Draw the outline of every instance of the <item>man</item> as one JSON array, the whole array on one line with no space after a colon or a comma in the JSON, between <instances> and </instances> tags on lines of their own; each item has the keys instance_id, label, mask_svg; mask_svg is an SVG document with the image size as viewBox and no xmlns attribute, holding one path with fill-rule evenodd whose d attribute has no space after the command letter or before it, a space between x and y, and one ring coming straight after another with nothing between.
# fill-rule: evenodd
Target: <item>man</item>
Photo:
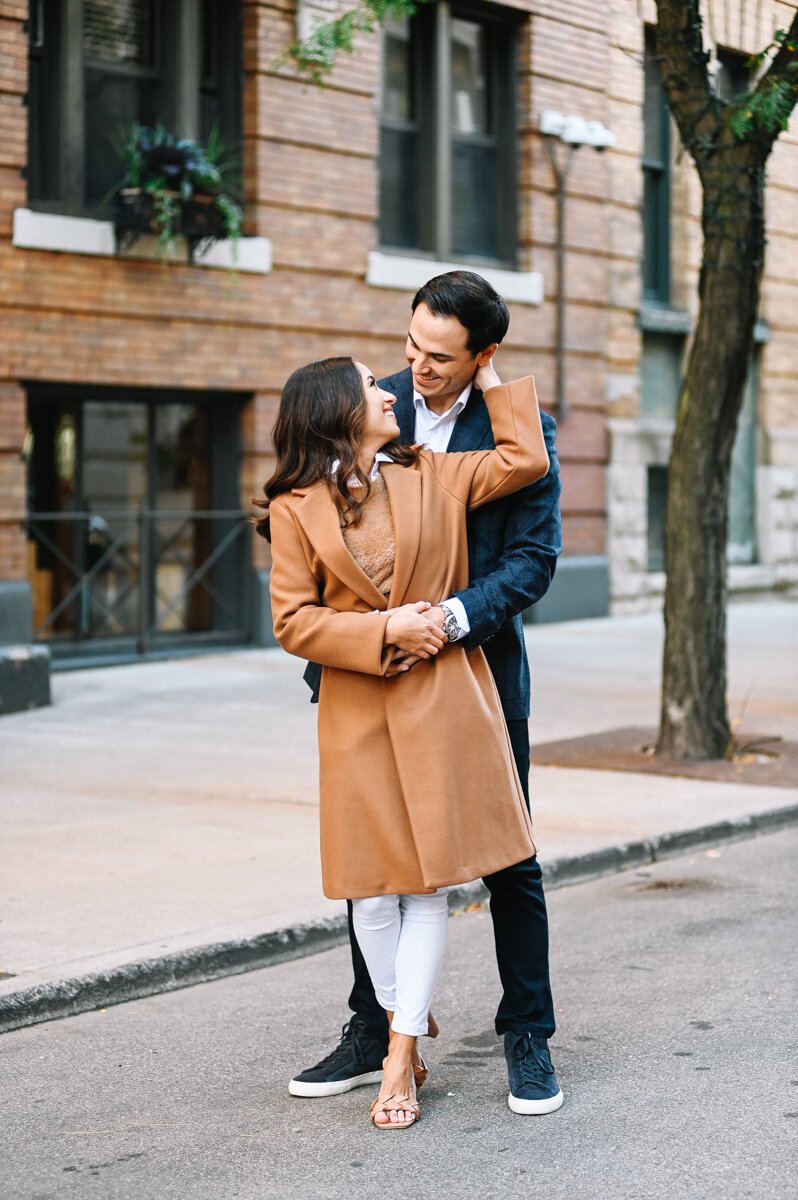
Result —
<instances>
[{"instance_id":1,"label":"man","mask_svg":"<svg viewBox=\"0 0 798 1200\"><path fill-rule=\"evenodd\" d=\"M455 596L445 597L427 615L446 632L449 642L463 640L467 650L483 647L499 693L524 794L528 805L530 677L520 617L523 611L547 592L561 547L560 486L553 417L541 413L551 469L542 481L468 514L470 587ZM510 317L505 303L485 280L471 272L455 271L431 279L414 297L406 350L409 368L380 382L380 386L395 394L401 441L422 443L439 452L490 449L494 444L486 403L473 382L479 363L490 359L507 331ZM490 894L498 965L503 991L494 1027L503 1036L510 1086L508 1104L515 1113L540 1114L556 1111L564 1101L546 1045L555 1028L548 967L548 926L540 866L535 857L484 879ZM340 1044L315 1066L300 1073L288 1084L291 1095L329 1096L379 1081L388 1043L387 1019L377 1000L352 928L350 903L349 926L355 980L349 1003L354 1015L344 1029ZM321 668L310 663L304 675L317 697Z\"/></svg>"}]
</instances>

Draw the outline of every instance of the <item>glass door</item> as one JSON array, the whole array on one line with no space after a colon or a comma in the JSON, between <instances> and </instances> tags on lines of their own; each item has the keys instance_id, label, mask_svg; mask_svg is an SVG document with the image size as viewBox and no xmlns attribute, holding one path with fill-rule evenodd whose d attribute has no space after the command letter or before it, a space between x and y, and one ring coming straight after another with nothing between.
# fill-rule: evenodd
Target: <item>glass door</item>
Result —
<instances>
[{"instance_id":1,"label":"glass door","mask_svg":"<svg viewBox=\"0 0 798 1200\"><path fill-rule=\"evenodd\" d=\"M72 397L46 390L31 397L29 441L29 573L33 589L37 637L51 644L54 653L139 654L203 640L241 642L247 639L247 589L250 537L245 515L238 511L238 404L189 402L182 399L93 395Z\"/></svg>"}]
</instances>

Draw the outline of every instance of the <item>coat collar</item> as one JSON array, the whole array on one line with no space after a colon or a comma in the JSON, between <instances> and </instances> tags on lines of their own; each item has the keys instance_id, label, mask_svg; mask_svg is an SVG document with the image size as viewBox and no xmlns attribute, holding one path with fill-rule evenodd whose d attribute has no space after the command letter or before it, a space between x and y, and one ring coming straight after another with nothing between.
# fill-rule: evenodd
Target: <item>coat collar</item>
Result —
<instances>
[{"instance_id":1,"label":"coat collar","mask_svg":"<svg viewBox=\"0 0 798 1200\"><path fill-rule=\"evenodd\" d=\"M307 489L297 489L292 493L299 498L293 510L309 541L331 573L371 607L380 610L402 604L414 568L418 552L421 527L421 479L418 470L396 464L387 464L382 468L391 508L396 546L393 579L389 602L362 570L346 547L340 526L338 512L325 483L321 481Z\"/></svg>"}]
</instances>

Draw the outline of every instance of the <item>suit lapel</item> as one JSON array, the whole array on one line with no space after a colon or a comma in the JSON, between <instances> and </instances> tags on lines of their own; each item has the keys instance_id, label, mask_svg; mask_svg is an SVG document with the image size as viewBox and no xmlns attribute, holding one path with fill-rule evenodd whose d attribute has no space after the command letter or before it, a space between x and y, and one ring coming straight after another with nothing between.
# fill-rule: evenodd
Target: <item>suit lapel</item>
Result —
<instances>
[{"instance_id":1,"label":"suit lapel","mask_svg":"<svg viewBox=\"0 0 798 1200\"><path fill-rule=\"evenodd\" d=\"M457 419L447 448L448 452L461 452L493 447L492 431L489 414L481 391L474 388L464 409Z\"/></svg>"},{"instance_id":2,"label":"suit lapel","mask_svg":"<svg viewBox=\"0 0 798 1200\"><path fill-rule=\"evenodd\" d=\"M294 509L308 539L332 574L373 608L383 609L387 607L386 599L359 566L348 550L344 542L339 522L338 511L324 483L313 488Z\"/></svg>"},{"instance_id":3,"label":"suit lapel","mask_svg":"<svg viewBox=\"0 0 798 1200\"><path fill-rule=\"evenodd\" d=\"M494 444L489 414L481 391L474 387L464 410L456 420L447 450L457 452L493 448ZM394 410L400 426L399 440L406 445L416 442L415 429L416 412L413 399L412 374L408 369L380 382L380 386L392 392L398 398Z\"/></svg>"},{"instance_id":4,"label":"suit lapel","mask_svg":"<svg viewBox=\"0 0 798 1200\"><path fill-rule=\"evenodd\" d=\"M390 606L402 605L418 554L421 528L421 476L419 471L410 467L385 464L382 468L390 503L396 546L393 578L390 596Z\"/></svg>"}]
</instances>

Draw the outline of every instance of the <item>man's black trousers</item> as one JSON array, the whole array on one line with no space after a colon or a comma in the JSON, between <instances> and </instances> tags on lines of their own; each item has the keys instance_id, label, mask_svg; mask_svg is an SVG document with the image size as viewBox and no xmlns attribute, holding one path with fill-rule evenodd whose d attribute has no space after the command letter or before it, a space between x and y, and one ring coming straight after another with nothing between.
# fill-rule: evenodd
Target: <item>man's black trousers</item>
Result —
<instances>
[{"instance_id":1,"label":"man's black trousers","mask_svg":"<svg viewBox=\"0 0 798 1200\"><path fill-rule=\"evenodd\" d=\"M494 929L497 961L503 992L495 1021L496 1033L529 1031L550 1038L556 1029L549 977L548 948L548 924L541 869L535 856L520 863L483 878L491 898L490 908ZM385 1012L378 1004L366 965L355 937L352 921L352 904L348 902L349 932L355 980L349 1000L351 1010L360 1015L379 1039L386 1036ZM508 729L518 772L528 808L529 804L528 781L530 762L528 725L525 720L510 720Z\"/></svg>"}]
</instances>

